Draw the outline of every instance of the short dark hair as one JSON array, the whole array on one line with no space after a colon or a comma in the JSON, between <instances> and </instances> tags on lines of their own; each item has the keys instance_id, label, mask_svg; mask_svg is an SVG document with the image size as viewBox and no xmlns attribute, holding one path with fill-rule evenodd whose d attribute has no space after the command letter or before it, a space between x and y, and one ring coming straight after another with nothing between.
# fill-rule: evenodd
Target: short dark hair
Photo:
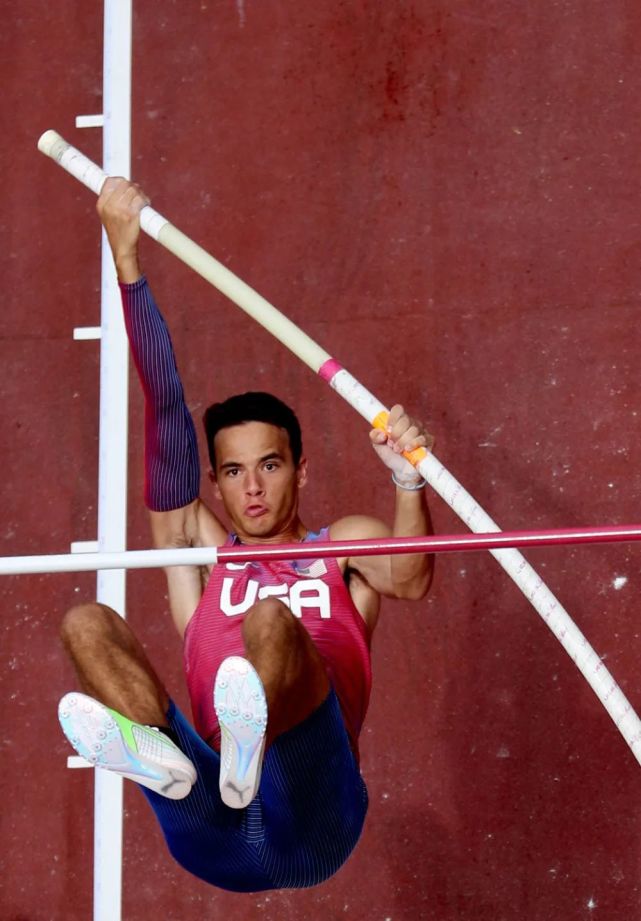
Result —
<instances>
[{"instance_id":1,"label":"short dark hair","mask_svg":"<svg viewBox=\"0 0 641 921\"><path fill-rule=\"evenodd\" d=\"M212 470L216 467L214 444L215 435L222 429L253 421L267 423L283 429L288 433L290 446L294 464L298 465L302 455L302 436L299 422L293 410L274 395L264 392L249 392L232 396L222 402L210 405L202 416L207 439L207 444Z\"/></svg>"}]
</instances>

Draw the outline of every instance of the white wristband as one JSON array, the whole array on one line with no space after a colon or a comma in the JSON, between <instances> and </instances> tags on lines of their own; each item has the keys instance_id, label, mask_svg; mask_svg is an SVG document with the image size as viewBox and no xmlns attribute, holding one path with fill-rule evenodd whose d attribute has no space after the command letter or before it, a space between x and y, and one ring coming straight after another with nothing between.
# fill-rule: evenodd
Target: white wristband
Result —
<instances>
[{"instance_id":1,"label":"white wristband","mask_svg":"<svg viewBox=\"0 0 641 921\"><path fill-rule=\"evenodd\" d=\"M398 487L405 490L410 491L416 491L420 490L424 488L426 484L426 480L422 478L419 482L412 485L406 485L401 482L397 480L393 472L392 471L391 478L393 483Z\"/></svg>"}]
</instances>

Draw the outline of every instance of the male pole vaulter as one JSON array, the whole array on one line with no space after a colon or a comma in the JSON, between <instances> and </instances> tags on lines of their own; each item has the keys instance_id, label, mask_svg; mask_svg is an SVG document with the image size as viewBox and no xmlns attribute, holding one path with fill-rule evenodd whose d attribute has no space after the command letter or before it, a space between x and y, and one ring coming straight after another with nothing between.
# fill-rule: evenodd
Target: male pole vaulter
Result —
<instances>
[{"instance_id":1,"label":"male pole vaulter","mask_svg":"<svg viewBox=\"0 0 641 921\"><path fill-rule=\"evenodd\" d=\"M429 591L433 558L423 555L317 559L314 541L422 535L432 532L421 478L401 453L431 444L431 436L397 404L390 413L387 431L373 430L369 439L384 465L391 471L396 497L393 529L368 515L351 515L312 532L299 517L299 493L308 477L298 421L292 410L270 393L244 393L209 406L204 417L214 497L221 501L233 527L230 534L200 496L200 472L195 430L185 402L168 331L139 265L139 213L149 201L137 185L114 177L106 182L97 204L118 272L128 337L145 396L145 499L149 510L156 548L308 542L310 558L302 563L274 562L167 568L170 610L184 644L185 673L196 731L174 705L130 627L112 609L96 603L76 605L64 618L62 634L84 692L65 694L58 707L62 727L74 748L97 766L137 781L155 811L172 854L184 868L214 885L237 892L316 885L336 872L357 844L367 809L367 792L359 770L358 740L367 709L371 687L370 640L379 615L380 596L419 600Z\"/></svg>"}]
</instances>

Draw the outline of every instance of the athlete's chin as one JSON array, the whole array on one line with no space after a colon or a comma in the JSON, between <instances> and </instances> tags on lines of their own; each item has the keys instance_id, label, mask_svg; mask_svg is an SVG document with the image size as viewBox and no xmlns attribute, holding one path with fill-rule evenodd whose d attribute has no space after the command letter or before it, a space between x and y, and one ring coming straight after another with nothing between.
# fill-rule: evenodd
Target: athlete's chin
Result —
<instances>
[{"instance_id":1,"label":"athlete's chin","mask_svg":"<svg viewBox=\"0 0 641 921\"><path fill-rule=\"evenodd\" d=\"M244 533L249 537L260 539L266 539L273 535L277 530L271 516L264 515L257 518L253 517L244 516L242 524Z\"/></svg>"}]
</instances>

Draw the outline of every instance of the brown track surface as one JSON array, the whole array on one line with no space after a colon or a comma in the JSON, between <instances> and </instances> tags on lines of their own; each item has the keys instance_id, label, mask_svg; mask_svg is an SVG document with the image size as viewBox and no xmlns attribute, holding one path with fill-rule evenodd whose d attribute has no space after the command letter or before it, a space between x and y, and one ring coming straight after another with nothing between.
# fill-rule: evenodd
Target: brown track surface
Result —
<instances>
[{"instance_id":1,"label":"brown track surface","mask_svg":"<svg viewBox=\"0 0 641 921\"><path fill-rule=\"evenodd\" d=\"M160 210L299 323L383 400L403 402L430 423L441 459L505 529L637 521L641 489L639 376L641 74L641 7L630 2L419 0L403 3L160 0L135 9L133 171ZM130 786L126 792L124 919L318 921L630 921L641 913L639 881L641 769L574 665L510 581L486 554L439 558L433 591L425 603L387 603L374 650L375 690L361 749L372 805L362 842L346 866L331 882L310 891L236 896L210 889L174 865L142 797ZM2 554L65 552L72 540L96 538L98 345L71 340L73 326L99 323L99 235L92 196L35 151L40 132L53 126L96 160L100 158L100 131L74 129L74 116L101 111L101 4L4 2L0 36L3 318L1 333ZM0 921L84 921L92 915L92 786L90 772L66 770L68 749L55 718L57 700L74 682L56 636L65 607L94 595L94 577L82 575L2 579L2 771ZM389 479L368 453L366 428L322 383L206 284L148 242L145 266L171 328L190 405L197 416L208 401L242 389L270 388L299 410L313 474L304 505L307 523L317 527L351 510L391 515ZM639 547L540 549L529 555L608 665L639 710ZM129 577L129 619L183 705L179 643L170 624L161 573L138 573ZM149 545L141 493L141 396L132 380L129 546ZM437 531L458 531L452 512L435 497L432 504Z\"/></svg>"}]
</instances>

